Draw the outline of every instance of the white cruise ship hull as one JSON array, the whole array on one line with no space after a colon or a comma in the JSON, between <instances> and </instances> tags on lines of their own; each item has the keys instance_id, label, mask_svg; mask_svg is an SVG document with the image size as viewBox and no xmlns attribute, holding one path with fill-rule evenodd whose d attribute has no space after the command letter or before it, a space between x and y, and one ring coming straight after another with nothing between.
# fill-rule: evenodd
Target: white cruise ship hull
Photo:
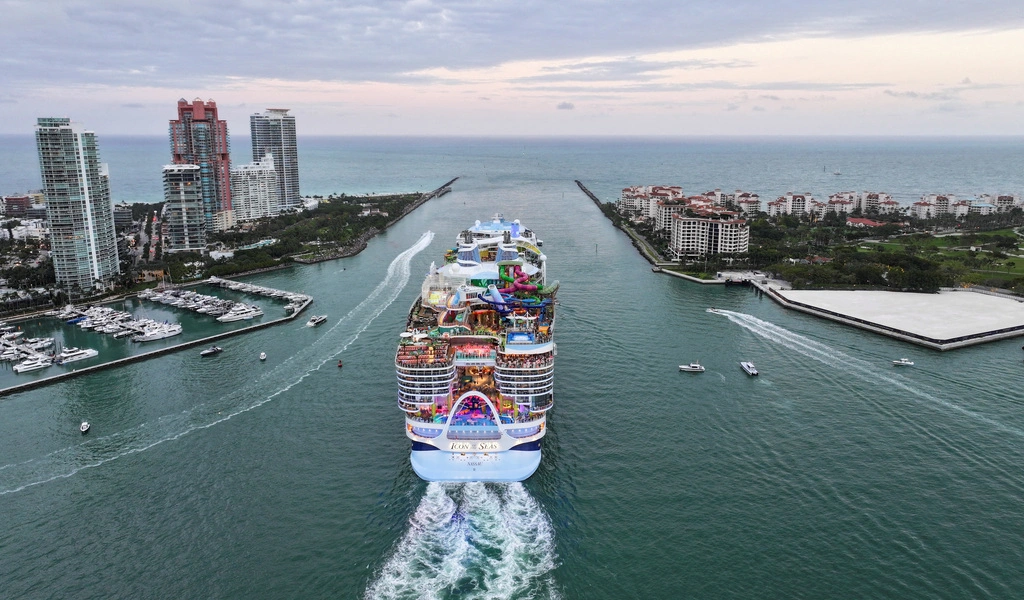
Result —
<instances>
[{"instance_id":1,"label":"white cruise ship hull","mask_svg":"<svg viewBox=\"0 0 1024 600\"><path fill-rule=\"evenodd\" d=\"M523 444L534 449L512 449L507 451L494 453L458 453L436 449L416 449L415 443L410 458L412 467L417 476L427 481L515 482L527 479L538 469L542 456L539 442Z\"/></svg>"}]
</instances>

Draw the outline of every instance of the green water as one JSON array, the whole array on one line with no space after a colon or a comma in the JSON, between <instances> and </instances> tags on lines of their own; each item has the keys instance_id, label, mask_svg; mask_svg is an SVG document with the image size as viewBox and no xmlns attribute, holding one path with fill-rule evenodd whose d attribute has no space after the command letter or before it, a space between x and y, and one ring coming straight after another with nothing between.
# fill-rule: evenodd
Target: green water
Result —
<instances>
[{"instance_id":1,"label":"green water","mask_svg":"<svg viewBox=\"0 0 1024 600\"><path fill-rule=\"evenodd\" d=\"M375 240L357 257L266 274L249 281L315 296L310 311L330 317L320 328L305 328L304 319L225 340L223 354L203 359L193 349L0 399L0 594L6 597L115 598L499 597L622 598L904 598L1024 596L1024 451L1019 339L944 353L933 352L782 309L747 289L700 286L653 272L569 178L526 185L469 174L451 194L432 200ZM549 278L560 280L555 399L540 470L523 485L427 485L411 473L401 412L396 408L393 358L397 335L431 261L439 261L462 227L500 210L539 232L549 259ZM680 373L677 366L697 359L708 368L704 374ZM755 362L762 375L748 378L739 368L741 359ZM889 361L905 355L917 366L895 371ZM82 418L94 424L88 437L76 432Z\"/></svg>"}]
</instances>

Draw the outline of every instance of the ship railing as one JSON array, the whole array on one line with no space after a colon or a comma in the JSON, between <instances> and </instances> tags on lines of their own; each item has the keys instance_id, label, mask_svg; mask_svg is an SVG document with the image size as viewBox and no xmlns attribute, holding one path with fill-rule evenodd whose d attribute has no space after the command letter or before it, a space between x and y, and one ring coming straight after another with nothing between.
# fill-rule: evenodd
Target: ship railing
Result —
<instances>
[{"instance_id":1,"label":"ship railing","mask_svg":"<svg viewBox=\"0 0 1024 600\"><path fill-rule=\"evenodd\" d=\"M519 428L509 428L505 430L505 433L514 438L526 438L535 435L540 432L541 429L539 425L534 426Z\"/></svg>"},{"instance_id":2,"label":"ship railing","mask_svg":"<svg viewBox=\"0 0 1024 600\"><path fill-rule=\"evenodd\" d=\"M527 383L548 381L553 379L553 371L529 372L524 372L520 371L511 373L499 369L494 372L494 380L509 383Z\"/></svg>"},{"instance_id":3,"label":"ship railing","mask_svg":"<svg viewBox=\"0 0 1024 600\"><path fill-rule=\"evenodd\" d=\"M496 366L501 369L510 370L524 370L551 369L554 365L554 359L549 355L542 358L534 358L529 355L513 355L500 355L496 362Z\"/></svg>"},{"instance_id":4,"label":"ship railing","mask_svg":"<svg viewBox=\"0 0 1024 600\"><path fill-rule=\"evenodd\" d=\"M442 430L441 428L426 428L422 427L412 426L412 432L417 435L421 437L428 438L436 438L441 434Z\"/></svg>"},{"instance_id":5,"label":"ship railing","mask_svg":"<svg viewBox=\"0 0 1024 600\"><path fill-rule=\"evenodd\" d=\"M449 426L447 434L447 439L468 440L493 440L500 439L501 435L501 431L495 426Z\"/></svg>"}]
</instances>

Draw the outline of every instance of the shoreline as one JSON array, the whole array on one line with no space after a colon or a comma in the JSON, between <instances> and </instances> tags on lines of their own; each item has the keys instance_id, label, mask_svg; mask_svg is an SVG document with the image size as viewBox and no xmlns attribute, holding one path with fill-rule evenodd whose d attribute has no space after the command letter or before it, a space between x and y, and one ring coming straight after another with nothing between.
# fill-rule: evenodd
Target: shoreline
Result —
<instances>
[{"instance_id":1,"label":"shoreline","mask_svg":"<svg viewBox=\"0 0 1024 600\"><path fill-rule=\"evenodd\" d=\"M51 384L77 376L145 360L185 349L208 344L222 339L292 321L300 315L314 301L311 297L290 315L242 328L220 333L131 356L66 372L0 389L0 397L6 396ZM430 199L442 196L451 191L451 185L460 178L455 177L435 190L422 194L420 198L387 224L385 228L380 230L372 228L359 237L357 245L346 248L340 253L314 260L304 261L294 259L290 262L233 274L221 278L236 278L288 268L296 264L311 264L355 256L367 247L369 240L390 227ZM18 322L42 317L53 308L49 307L45 310L10 317L7 322ZM93 304L101 305L118 302L130 297L137 296L137 293L128 293L96 300ZM167 286L180 289L208 284L210 280L206 279Z\"/></svg>"}]
</instances>

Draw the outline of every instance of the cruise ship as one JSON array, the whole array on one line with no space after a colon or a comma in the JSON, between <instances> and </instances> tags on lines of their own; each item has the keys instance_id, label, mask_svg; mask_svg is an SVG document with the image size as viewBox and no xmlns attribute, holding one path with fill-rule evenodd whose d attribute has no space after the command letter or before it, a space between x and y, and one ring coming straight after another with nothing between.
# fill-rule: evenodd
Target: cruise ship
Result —
<instances>
[{"instance_id":1,"label":"cruise ship","mask_svg":"<svg viewBox=\"0 0 1024 600\"><path fill-rule=\"evenodd\" d=\"M475 481L494 482L523 481L535 472L541 460L541 439L545 436L546 414L553 406L555 296L559 282L547 283L546 257L534 232L497 214L490 222L478 223L458 234L456 246L447 251L443 267L432 266L410 311L405 330L400 333L395 361L398 384L398 406L405 414L407 436L412 440L411 463L416 474L426 481Z\"/></svg>"}]
</instances>

